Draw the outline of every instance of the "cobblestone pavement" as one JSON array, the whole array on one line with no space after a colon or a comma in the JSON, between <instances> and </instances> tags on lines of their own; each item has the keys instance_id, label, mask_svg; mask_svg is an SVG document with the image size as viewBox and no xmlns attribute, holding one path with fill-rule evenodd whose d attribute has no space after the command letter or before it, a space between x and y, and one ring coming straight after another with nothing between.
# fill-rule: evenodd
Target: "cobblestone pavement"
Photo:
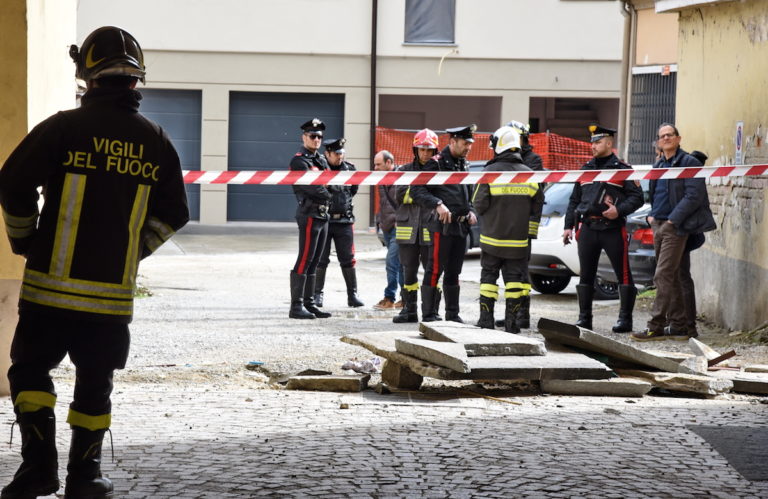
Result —
<instances>
[{"instance_id":1,"label":"cobblestone pavement","mask_svg":"<svg viewBox=\"0 0 768 499\"><path fill-rule=\"evenodd\" d=\"M129 368L117 374L113 403L114 462L106 439L104 473L114 481L118 497L139 498L313 497L768 497L768 482L749 482L689 426L697 425L766 428L768 407L760 397L730 395L718 400L649 395L641 399L542 396L509 391L489 393L500 400L469 396L452 385L431 381L423 392L383 395L370 391L353 394L296 392L273 389L262 375L242 368L248 360L260 360L285 371L314 367L338 371L343 360L368 353L337 341L340 335L359 330L393 329L388 313L347 309L340 282L330 282L327 308L336 314L332 320L287 321L287 276L293 250L272 237L267 252L258 255L224 252L208 248L206 240L192 237L144 263L141 272L155 296L138 301ZM369 288L362 294L371 306L383 285L383 261L361 254L360 273ZM66 363L54 372L59 394L56 417L63 423L72 391L72 367ZM7 483L18 465L18 430L12 447L0 445L0 483ZM546 300L536 300L535 315L568 316L573 296L557 298L551 308L541 308ZM0 398L0 436L5 442L13 416L9 398ZM62 479L65 475L68 428L62 423L57 435ZM466 282L468 293L462 305L471 321L477 288ZM615 318L615 304L602 320L608 326ZM565 310L554 306L569 299Z\"/></svg>"}]
</instances>

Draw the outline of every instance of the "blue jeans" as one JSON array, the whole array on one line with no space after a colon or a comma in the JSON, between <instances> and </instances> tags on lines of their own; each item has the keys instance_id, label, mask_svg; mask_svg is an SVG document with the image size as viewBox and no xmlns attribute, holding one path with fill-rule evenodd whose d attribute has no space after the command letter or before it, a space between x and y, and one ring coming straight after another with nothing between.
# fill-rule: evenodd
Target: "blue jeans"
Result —
<instances>
[{"instance_id":1,"label":"blue jeans","mask_svg":"<svg viewBox=\"0 0 768 499\"><path fill-rule=\"evenodd\" d=\"M384 291L385 298L389 298L396 302L398 287L402 288L404 280L403 272L399 257L398 245L395 238L395 229L394 226L391 230L383 232L384 241L387 248L386 262L387 286Z\"/></svg>"}]
</instances>

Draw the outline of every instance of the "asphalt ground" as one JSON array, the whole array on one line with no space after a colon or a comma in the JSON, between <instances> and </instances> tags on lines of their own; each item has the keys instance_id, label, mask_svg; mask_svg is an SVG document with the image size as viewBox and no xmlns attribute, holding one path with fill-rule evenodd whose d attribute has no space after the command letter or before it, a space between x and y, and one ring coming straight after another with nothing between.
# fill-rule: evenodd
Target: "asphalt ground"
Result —
<instances>
[{"instance_id":1,"label":"asphalt ground","mask_svg":"<svg viewBox=\"0 0 768 499\"><path fill-rule=\"evenodd\" d=\"M393 311L376 311L371 306L384 296L384 252L374 234L359 230L356 236L358 279L365 308L347 308L343 280L335 260L328 272L325 309L334 315L327 320L301 321L287 319L289 301L288 274L295 258L297 235L294 224L230 224L225 227L189 226L141 265L139 281L152 295L137 300L128 368L116 373L113 400L114 461L106 440L103 470L115 483L117 497L564 497L768 497L768 483L742 463L754 452L745 444L740 461L721 443L731 435L764 435L768 428L764 398L729 394L714 400L657 393L640 399L547 396L521 384L485 386L427 380L419 393L380 395L370 390L353 394L287 391L269 382L269 376L315 368L340 374L345 360L371 358L369 351L339 342L339 336L355 332L404 329L391 322ZM67 360L53 373L58 389L60 475L64 479L69 431L64 422L75 373ZM570 322L577 317L575 294L571 287L557 296L533 295L532 322L543 316ZM462 274L462 315L467 322L478 320L479 256L469 255ZM18 430L12 446L0 446L0 483L9 481L20 461ZM595 307L595 330L608 333L617 316L618 302L602 302ZM0 400L0 431L9 436L13 416L10 399ZM741 349L734 362L766 362L761 348ZM635 315L635 328L641 328L648 316L642 305ZM683 349L680 342L652 343L651 348ZM263 363L261 372L245 368L250 361ZM465 390L475 390L494 398L471 397ZM707 330L708 338L723 340L722 333Z\"/></svg>"}]
</instances>

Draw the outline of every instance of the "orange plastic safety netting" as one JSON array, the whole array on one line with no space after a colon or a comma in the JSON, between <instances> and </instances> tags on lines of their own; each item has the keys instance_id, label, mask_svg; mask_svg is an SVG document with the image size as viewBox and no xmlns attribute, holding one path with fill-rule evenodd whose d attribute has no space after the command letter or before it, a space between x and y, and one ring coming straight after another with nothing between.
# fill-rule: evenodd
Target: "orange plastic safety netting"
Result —
<instances>
[{"instance_id":1,"label":"orange plastic safety netting","mask_svg":"<svg viewBox=\"0 0 768 499\"><path fill-rule=\"evenodd\" d=\"M591 148L589 143L550 133L536 133L529 136L529 141L535 152L541 156L544 168L551 170L571 170L578 169L586 163L592 156ZM376 150L388 149L395 157L397 165L409 163L413 160L412 143L414 132L397 130L383 127L376 127ZM468 161L485 161L492 158L493 154L489 146L489 134L476 133L474 145L468 157ZM439 144L441 150L448 144L448 134L439 134Z\"/></svg>"}]
</instances>

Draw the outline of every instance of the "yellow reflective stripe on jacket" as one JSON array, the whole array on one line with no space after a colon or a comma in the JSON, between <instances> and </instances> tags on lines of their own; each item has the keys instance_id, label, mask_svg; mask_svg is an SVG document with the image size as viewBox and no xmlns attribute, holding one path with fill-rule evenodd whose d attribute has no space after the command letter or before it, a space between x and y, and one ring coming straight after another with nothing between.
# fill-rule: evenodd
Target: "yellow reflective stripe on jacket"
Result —
<instances>
[{"instance_id":1,"label":"yellow reflective stripe on jacket","mask_svg":"<svg viewBox=\"0 0 768 499\"><path fill-rule=\"evenodd\" d=\"M408 187L405 193L404 198L402 204L413 204L413 199L410 195L410 187Z\"/></svg>"},{"instance_id":2,"label":"yellow reflective stripe on jacket","mask_svg":"<svg viewBox=\"0 0 768 499\"><path fill-rule=\"evenodd\" d=\"M67 293L84 294L107 298L117 298L128 299L133 296L133 286L129 284L116 284L70 278L54 276L33 270L29 269L25 269L23 282L37 288L41 288L56 291L61 291Z\"/></svg>"},{"instance_id":3,"label":"yellow reflective stripe on jacket","mask_svg":"<svg viewBox=\"0 0 768 499\"><path fill-rule=\"evenodd\" d=\"M57 399L56 395L42 391L20 391L13 402L14 407L24 404L30 404L42 407L54 408Z\"/></svg>"},{"instance_id":4,"label":"yellow reflective stripe on jacket","mask_svg":"<svg viewBox=\"0 0 768 499\"><path fill-rule=\"evenodd\" d=\"M396 226L395 233L395 240L409 240L412 236L413 231L413 227L405 226Z\"/></svg>"},{"instance_id":5,"label":"yellow reflective stripe on jacket","mask_svg":"<svg viewBox=\"0 0 768 499\"><path fill-rule=\"evenodd\" d=\"M424 242L431 242L431 236L430 232L427 228L423 228L423 238Z\"/></svg>"},{"instance_id":6,"label":"yellow reflective stripe on jacket","mask_svg":"<svg viewBox=\"0 0 768 499\"><path fill-rule=\"evenodd\" d=\"M156 217L151 216L147 218L146 225L152 230L164 241L166 241L172 237L176 233L170 226L166 224ZM148 188L150 186L145 186Z\"/></svg>"},{"instance_id":7,"label":"yellow reflective stripe on jacket","mask_svg":"<svg viewBox=\"0 0 768 499\"><path fill-rule=\"evenodd\" d=\"M7 235L13 238L23 238L31 236L34 232L39 214L37 212L33 215L25 217L21 217L13 216L3 209L2 213L6 228Z\"/></svg>"},{"instance_id":8,"label":"yellow reflective stripe on jacket","mask_svg":"<svg viewBox=\"0 0 768 499\"><path fill-rule=\"evenodd\" d=\"M111 422L111 414L105 414L94 416L89 415L70 409L69 410L67 421L70 425L85 428L92 431L110 428Z\"/></svg>"},{"instance_id":9,"label":"yellow reflective stripe on jacket","mask_svg":"<svg viewBox=\"0 0 768 499\"><path fill-rule=\"evenodd\" d=\"M122 282L133 287L138 267L140 256L139 248L141 241L140 237L147 211L150 189L150 185L139 184L132 209L128 226L129 232L129 237L126 254Z\"/></svg>"},{"instance_id":10,"label":"yellow reflective stripe on jacket","mask_svg":"<svg viewBox=\"0 0 768 499\"><path fill-rule=\"evenodd\" d=\"M508 195L523 195L533 197L538 191L538 184L534 183L524 183L522 184L490 184L489 187L490 194L493 196Z\"/></svg>"},{"instance_id":11,"label":"yellow reflective stripe on jacket","mask_svg":"<svg viewBox=\"0 0 768 499\"><path fill-rule=\"evenodd\" d=\"M30 226L23 228L19 228L11 226L6 223L6 231L7 235L11 238L18 239L25 238L33 235L35 231L35 226Z\"/></svg>"},{"instance_id":12,"label":"yellow reflective stripe on jacket","mask_svg":"<svg viewBox=\"0 0 768 499\"><path fill-rule=\"evenodd\" d=\"M540 226L539 222L531 221L529 221L529 229L528 231L529 235L535 236L538 234L539 226Z\"/></svg>"},{"instance_id":13,"label":"yellow reflective stripe on jacket","mask_svg":"<svg viewBox=\"0 0 768 499\"><path fill-rule=\"evenodd\" d=\"M509 283L505 283L505 289L509 290L510 289L525 289L530 290L531 288L531 284L527 283L519 282L507 282Z\"/></svg>"},{"instance_id":14,"label":"yellow reflective stripe on jacket","mask_svg":"<svg viewBox=\"0 0 768 499\"><path fill-rule=\"evenodd\" d=\"M503 240L492 238L488 236L481 234L480 237L480 243L498 247L517 248L524 248L528 246L528 238L521 240Z\"/></svg>"},{"instance_id":15,"label":"yellow reflective stripe on jacket","mask_svg":"<svg viewBox=\"0 0 768 499\"><path fill-rule=\"evenodd\" d=\"M50 274L57 276L65 276L69 275L83 201L86 182L86 175L67 173L63 185L61 202L59 207L56 231L50 266Z\"/></svg>"},{"instance_id":16,"label":"yellow reflective stripe on jacket","mask_svg":"<svg viewBox=\"0 0 768 499\"><path fill-rule=\"evenodd\" d=\"M40 289L34 287L24 282L21 291L21 299L33 303L46 306L90 313L112 315L123 315L128 316L132 315L133 307L133 303L132 298L124 300L110 299L104 299L70 294Z\"/></svg>"},{"instance_id":17,"label":"yellow reflective stripe on jacket","mask_svg":"<svg viewBox=\"0 0 768 499\"><path fill-rule=\"evenodd\" d=\"M494 284L486 283L481 283L480 288L480 295L490 298L497 299L498 297L498 285Z\"/></svg>"}]
</instances>

